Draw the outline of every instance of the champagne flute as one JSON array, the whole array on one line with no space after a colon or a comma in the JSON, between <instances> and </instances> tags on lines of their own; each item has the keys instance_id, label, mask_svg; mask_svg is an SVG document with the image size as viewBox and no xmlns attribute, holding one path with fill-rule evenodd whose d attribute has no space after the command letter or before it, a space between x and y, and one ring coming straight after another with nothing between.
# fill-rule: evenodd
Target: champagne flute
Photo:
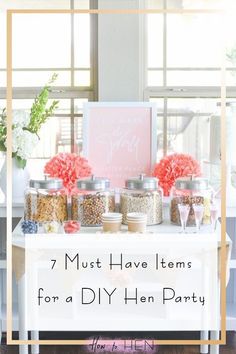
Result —
<instances>
[{"instance_id":1,"label":"champagne flute","mask_svg":"<svg viewBox=\"0 0 236 354\"><path fill-rule=\"evenodd\" d=\"M215 204L211 204L210 206L210 210L211 222L213 226L213 230L214 232L216 231L218 216L218 206Z\"/></svg>"},{"instance_id":2,"label":"champagne flute","mask_svg":"<svg viewBox=\"0 0 236 354\"><path fill-rule=\"evenodd\" d=\"M200 228L204 214L204 206L201 204L193 204L193 207L195 216L196 228L196 232L200 232Z\"/></svg>"},{"instance_id":3,"label":"champagne flute","mask_svg":"<svg viewBox=\"0 0 236 354\"><path fill-rule=\"evenodd\" d=\"M181 231L182 233L186 233L186 227L189 214L190 210L190 206L186 204L178 204L178 207L180 218L182 230Z\"/></svg>"}]
</instances>

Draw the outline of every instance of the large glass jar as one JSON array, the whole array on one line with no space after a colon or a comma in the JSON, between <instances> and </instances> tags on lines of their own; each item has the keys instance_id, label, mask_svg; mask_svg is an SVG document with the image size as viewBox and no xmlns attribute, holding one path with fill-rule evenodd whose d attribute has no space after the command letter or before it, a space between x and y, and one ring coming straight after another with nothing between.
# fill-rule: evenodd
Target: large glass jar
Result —
<instances>
[{"instance_id":1,"label":"large glass jar","mask_svg":"<svg viewBox=\"0 0 236 354\"><path fill-rule=\"evenodd\" d=\"M46 179L44 180L30 180L29 184L29 188L25 191L25 205L24 214L25 220L31 220L36 221L40 223L52 221L63 222L61 221L67 220L67 197L62 191L63 185L61 179Z\"/></svg>"},{"instance_id":2,"label":"large glass jar","mask_svg":"<svg viewBox=\"0 0 236 354\"><path fill-rule=\"evenodd\" d=\"M185 205L189 205L190 209L188 218L187 223L188 226L195 226L195 215L193 205L200 205L204 206L204 214L202 222L204 224L210 224L210 206L213 195L213 191L209 184L209 180L202 178L184 177L186 178L178 178L175 183L174 187L172 189L171 193L170 216L171 222L178 225L181 225L179 210L178 204Z\"/></svg>"},{"instance_id":3,"label":"large glass jar","mask_svg":"<svg viewBox=\"0 0 236 354\"><path fill-rule=\"evenodd\" d=\"M81 179L77 181L78 193L72 196L72 219L80 221L82 226L102 226L102 213L115 212L115 196L114 191L110 189L110 180L106 178L92 177L88 179Z\"/></svg>"},{"instance_id":4,"label":"large glass jar","mask_svg":"<svg viewBox=\"0 0 236 354\"><path fill-rule=\"evenodd\" d=\"M135 212L147 214L147 225L151 225L160 224L162 221L162 191L158 184L158 180L153 177L145 177L143 174L138 177L133 178L126 180L126 187L121 191L120 200L120 211L123 215L123 223L127 225L127 214L130 213Z\"/></svg>"}]
</instances>

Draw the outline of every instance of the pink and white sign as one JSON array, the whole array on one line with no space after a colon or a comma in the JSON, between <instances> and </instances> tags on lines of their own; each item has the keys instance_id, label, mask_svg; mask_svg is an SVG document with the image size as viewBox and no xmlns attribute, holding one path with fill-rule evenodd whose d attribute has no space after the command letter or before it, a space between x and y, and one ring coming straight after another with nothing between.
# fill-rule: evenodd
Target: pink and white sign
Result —
<instances>
[{"instance_id":1,"label":"pink and white sign","mask_svg":"<svg viewBox=\"0 0 236 354\"><path fill-rule=\"evenodd\" d=\"M106 177L110 178L112 187L124 187L124 182L127 178L136 176L142 173L149 175L156 160L157 133L156 128L156 108L154 104L148 103L87 103L84 107L84 144L83 149L84 155L89 161L95 175L101 177Z\"/></svg>"}]
</instances>

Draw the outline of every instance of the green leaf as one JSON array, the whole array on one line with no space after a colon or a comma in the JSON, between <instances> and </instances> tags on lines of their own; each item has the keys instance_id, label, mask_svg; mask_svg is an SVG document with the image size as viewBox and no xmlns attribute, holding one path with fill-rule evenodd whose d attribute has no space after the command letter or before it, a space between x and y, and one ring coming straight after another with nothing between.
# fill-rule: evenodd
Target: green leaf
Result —
<instances>
[{"instance_id":1,"label":"green leaf","mask_svg":"<svg viewBox=\"0 0 236 354\"><path fill-rule=\"evenodd\" d=\"M54 73L48 82L43 88L39 94L37 95L31 108L30 121L27 127L24 127L24 129L39 136L38 134L42 126L50 117L54 115L55 111L59 105L59 101L54 100L50 106L47 106L49 98L50 88L51 90L51 84L57 79L58 75ZM4 108L0 114L0 151L6 151L5 145L7 132L6 123L6 110ZM13 158L16 158L18 166L21 168L25 168L26 164L26 161L20 158L14 154ZM14 125L11 127L14 129Z\"/></svg>"},{"instance_id":2,"label":"green leaf","mask_svg":"<svg viewBox=\"0 0 236 354\"><path fill-rule=\"evenodd\" d=\"M54 101L48 109L47 104L49 99L50 85L57 79L58 75L54 73L49 81L44 87L37 97L35 99L33 105L31 109L30 120L30 122L27 128L30 132L37 134L41 128L41 127L48 119L50 117L53 115L58 106L59 101Z\"/></svg>"},{"instance_id":3,"label":"green leaf","mask_svg":"<svg viewBox=\"0 0 236 354\"><path fill-rule=\"evenodd\" d=\"M27 162L26 160L19 157L20 156L16 156L14 157L16 160L17 166L20 168L24 169L26 166Z\"/></svg>"},{"instance_id":4,"label":"green leaf","mask_svg":"<svg viewBox=\"0 0 236 354\"><path fill-rule=\"evenodd\" d=\"M1 151L5 152L6 150L6 148L4 142L0 141L0 151Z\"/></svg>"}]
</instances>

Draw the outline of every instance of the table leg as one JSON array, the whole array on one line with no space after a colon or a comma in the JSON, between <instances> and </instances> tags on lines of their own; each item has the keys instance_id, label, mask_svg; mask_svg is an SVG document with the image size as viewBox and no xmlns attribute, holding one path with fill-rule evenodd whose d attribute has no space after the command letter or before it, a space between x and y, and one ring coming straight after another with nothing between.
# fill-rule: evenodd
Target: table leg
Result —
<instances>
[{"instance_id":1,"label":"table leg","mask_svg":"<svg viewBox=\"0 0 236 354\"><path fill-rule=\"evenodd\" d=\"M26 300L25 291L25 275L23 275L19 281L18 284L18 307L19 327L19 339L22 340L28 340L28 333L25 327L25 304ZM20 345L19 348L19 353L22 354L28 354L28 345Z\"/></svg>"},{"instance_id":2,"label":"table leg","mask_svg":"<svg viewBox=\"0 0 236 354\"><path fill-rule=\"evenodd\" d=\"M200 340L207 340L209 339L209 335L208 331L201 331L200 334ZM200 348L200 353L203 354L208 354L208 346L206 343L205 345L201 345Z\"/></svg>"},{"instance_id":3,"label":"table leg","mask_svg":"<svg viewBox=\"0 0 236 354\"><path fill-rule=\"evenodd\" d=\"M219 345L210 345L210 354L219 354ZM211 331L210 334L210 339L213 340L219 340L219 331Z\"/></svg>"},{"instance_id":4,"label":"table leg","mask_svg":"<svg viewBox=\"0 0 236 354\"><path fill-rule=\"evenodd\" d=\"M40 352L39 345L32 345L31 348L31 354L39 354ZM37 331L31 331L31 340L39 340L39 332Z\"/></svg>"}]
</instances>

